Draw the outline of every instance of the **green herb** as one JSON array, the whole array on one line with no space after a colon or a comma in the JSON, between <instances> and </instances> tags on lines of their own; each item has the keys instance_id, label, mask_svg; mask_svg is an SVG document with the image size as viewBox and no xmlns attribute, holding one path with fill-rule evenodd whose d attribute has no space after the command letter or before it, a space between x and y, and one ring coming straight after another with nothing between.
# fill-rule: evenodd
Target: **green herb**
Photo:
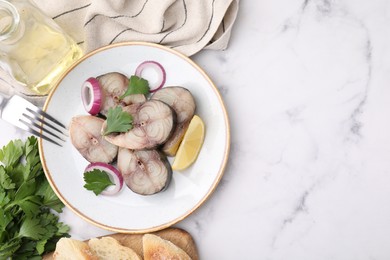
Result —
<instances>
[{"instance_id":1,"label":"green herb","mask_svg":"<svg viewBox=\"0 0 390 260\"><path fill-rule=\"evenodd\" d=\"M117 107L109 109L107 115L107 124L103 134L106 135L117 132L126 132L130 130L133 126L132 124L133 120L132 116L128 113L123 111L121 107L117 105Z\"/></svg>"},{"instance_id":2,"label":"green herb","mask_svg":"<svg viewBox=\"0 0 390 260\"><path fill-rule=\"evenodd\" d=\"M130 77L128 88L125 93L121 96L120 95L120 99L122 99L127 96L134 94L143 94L145 95L149 93L150 91L150 89L148 81L140 77L134 75Z\"/></svg>"},{"instance_id":3,"label":"green herb","mask_svg":"<svg viewBox=\"0 0 390 260\"><path fill-rule=\"evenodd\" d=\"M63 204L54 193L45 177L39 156L37 138L31 136L24 142L20 140L15 140L10 142L0 150L0 259L40 259L43 254L53 251L56 243L61 237L68 236L69 227L60 222L58 216L53 210L58 213L62 212Z\"/></svg>"},{"instance_id":4,"label":"green herb","mask_svg":"<svg viewBox=\"0 0 390 260\"><path fill-rule=\"evenodd\" d=\"M84 173L84 181L87 183L83 186L88 190L89 190L93 191L96 195L98 195L109 186L114 184L110 179L107 173L104 171L97 169L93 169L95 170L89 171Z\"/></svg>"}]
</instances>

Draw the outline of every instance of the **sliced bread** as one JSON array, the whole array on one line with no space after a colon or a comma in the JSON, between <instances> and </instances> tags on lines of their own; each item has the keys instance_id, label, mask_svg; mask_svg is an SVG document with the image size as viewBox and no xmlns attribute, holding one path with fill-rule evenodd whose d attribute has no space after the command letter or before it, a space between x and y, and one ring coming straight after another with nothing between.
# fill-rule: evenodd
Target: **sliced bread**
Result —
<instances>
[{"instance_id":1,"label":"sliced bread","mask_svg":"<svg viewBox=\"0 0 390 260\"><path fill-rule=\"evenodd\" d=\"M144 260L158 260L162 259L169 260L191 260L190 256L183 250L171 242L160 237L156 235L150 234L144 234L143 237L143 246Z\"/></svg>"},{"instance_id":2,"label":"sliced bread","mask_svg":"<svg viewBox=\"0 0 390 260\"><path fill-rule=\"evenodd\" d=\"M87 243L69 238L62 238L57 242L55 251L53 255L53 259L58 260L98 260L98 258L90 249Z\"/></svg>"},{"instance_id":3,"label":"sliced bread","mask_svg":"<svg viewBox=\"0 0 390 260\"><path fill-rule=\"evenodd\" d=\"M111 237L103 237L101 238L95 238L88 240L88 244L92 252L97 255L99 260L113 260L111 259L120 260L142 260L131 248L123 246L115 239Z\"/></svg>"}]
</instances>

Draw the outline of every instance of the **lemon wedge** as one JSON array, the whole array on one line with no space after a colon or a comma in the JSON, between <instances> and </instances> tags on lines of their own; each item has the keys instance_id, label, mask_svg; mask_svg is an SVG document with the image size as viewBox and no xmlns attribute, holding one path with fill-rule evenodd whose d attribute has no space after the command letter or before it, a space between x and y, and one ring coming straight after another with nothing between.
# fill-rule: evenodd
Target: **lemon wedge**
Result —
<instances>
[{"instance_id":1,"label":"lemon wedge","mask_svg":"<svg viewBox=\"0 0 390 260\"><path fill-rule=\"evenodd\" d=\"M194 163L197 158L202 146L204 140L205 132L205 128L204 123L200 117L196 115L194 115L179 147L172 165L172 169L179 171L183 170L187 168Z\"/></svg>"}]
</instances>

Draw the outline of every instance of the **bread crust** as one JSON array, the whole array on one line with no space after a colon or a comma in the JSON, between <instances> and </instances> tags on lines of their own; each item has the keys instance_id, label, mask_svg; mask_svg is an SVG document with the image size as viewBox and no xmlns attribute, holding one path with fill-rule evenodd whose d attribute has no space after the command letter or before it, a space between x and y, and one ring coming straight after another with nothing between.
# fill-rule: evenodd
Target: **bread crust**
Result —
<instances>
[{"instance_id":1,"label":"bread crust","mask_svg":"<svg viewBox=\"0 0 390 260\"><path fill-rule=\"evenodd\" d=\"M171 242L153 234L145 234L143 237L143 246L144 260L158 260L162 259L173 260L191 260L190 256L183 250Z\"/></svg>"},{"instance_id":2,"label":"bread crust","mask_svg":"<svg viewBox=\"0 0 390 260\"><path fill-rule=\"evenodd\" d=\"M178 228L168 228L162 230L150 233L161 237L162 238L168 240L182 249L194 260L198 260L199 259L197 250L195 242L190 234L186 231L182 229ZM122 234L118 233L110 235L110 236L118 240L122 245L130 247L139 255L143 256L143 242L142 240L143 234Z\"/></svg>"}]
</instances>

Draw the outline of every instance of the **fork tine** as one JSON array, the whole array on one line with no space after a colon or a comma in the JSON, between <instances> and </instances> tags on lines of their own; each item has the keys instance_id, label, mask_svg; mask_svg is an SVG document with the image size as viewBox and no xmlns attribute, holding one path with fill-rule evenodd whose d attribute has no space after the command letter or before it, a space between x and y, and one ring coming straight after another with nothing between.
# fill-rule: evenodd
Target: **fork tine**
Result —
<instances>
[{"instance_id":1,"label":"fork tine","mask_svg":"<svg viewBox=\"0 0 390 260\"><path fill-rule=\"evenodd\" d=\"M29 115L25 113L23 113L22 116L23 116L30 120L31 122L38 121L44 125L45 125L58 132L65 136L69 136L68 135L67 133L62 131L47 121L46 121L39 117L32 117ZM44 131L45 129L40 127L38 124L33 125L39 128ZM48 132L53 135L51 132L47 131ZM63 139L59 137L55 135L56 137Z\"/></svg>"},{"instance_id":2,"label":"fork tine","mask_svg":"<svg viewBox=\"0 0 390 260\"><path fill-rule=\"evenodd\" d=\"M43 134L42 134L44 131L48 133L51 133L45 129L41 126L40 126L35 123L30 124L22 119L19 119L19 121L27 126L27 128L26 130L35 135L40 137L45 140L50 142L61 147L63 146L59 143L51 139ZM42 132L39 132L33 129L32 126L35 126L42 130ZM64 141L64 140L60 138L60 139Z\"/></svg>"},{"instance_id":3,"label":"fork tine","mask_svg":"<svg viewBox=\"0 0 390 260\"><path fill-rule=\"evenodd\" d=\"M65 141L64 137L60 137L60 136L50 131L44 127L46 125L42 119L38 118L35 119L25 114L22 115L29 119L29 122L25 121L22 119L20 119L22 123L23 123L29 126L29 127L33 126L44 132L49 134L54 137L58 138L60 140L65 142L66 140ZM36 120L42 123L43 124L39 124L34 121L35 120ZM60 132L58 132L62 134L64 133Z\"/></svg>"},{"instance_id":4,"label":"fork tine","mask_svg":"<svg viewBox=\"0 0 390 260\"><path fill-rule=\"evenodd\" d=\"M42 116L50 120L56 124L64 128L65 129L67 129L66 126L47 113L44 111L38 108L34 109L36 110L31 110L33 109L27 107L26 110L35 115L39 117L40 116Z\"/></svg>"}]
</instances>

